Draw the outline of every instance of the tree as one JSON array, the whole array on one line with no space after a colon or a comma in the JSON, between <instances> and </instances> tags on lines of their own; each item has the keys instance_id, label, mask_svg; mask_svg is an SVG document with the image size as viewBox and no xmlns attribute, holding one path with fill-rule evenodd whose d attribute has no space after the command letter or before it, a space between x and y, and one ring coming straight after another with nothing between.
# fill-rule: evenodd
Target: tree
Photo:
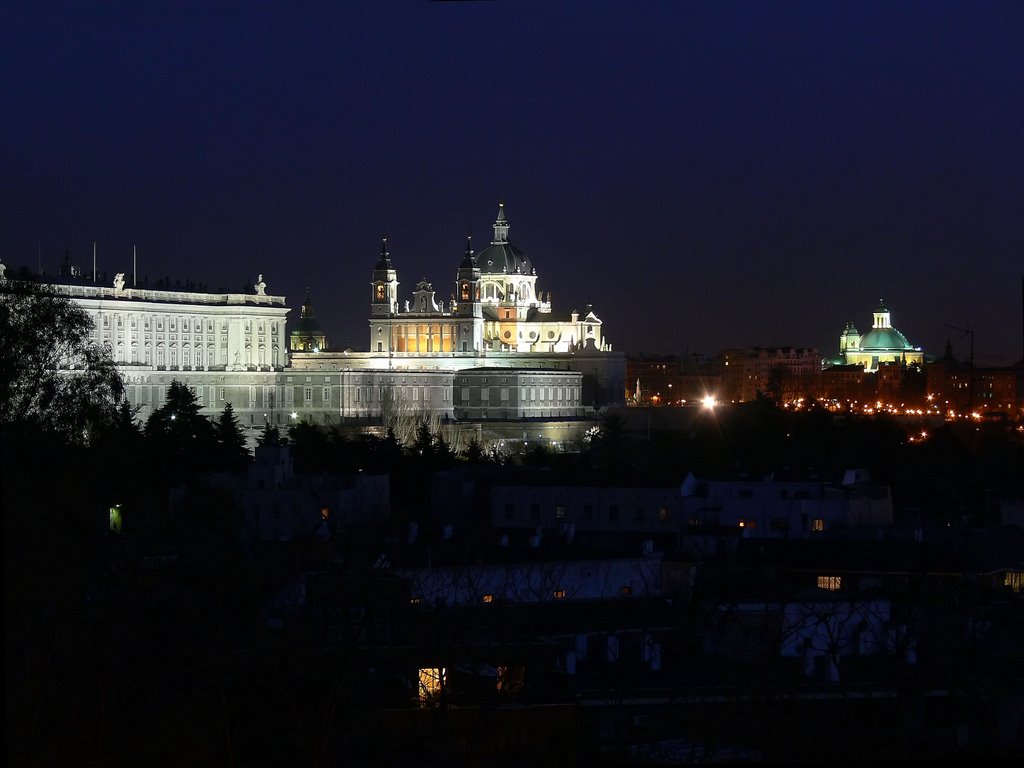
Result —
<instances>
[{"instance_id":1,"label":"tree","mask_svg":"<svg viewBox=\"0 0 1024 768\"><path fill-rule=\"evenodd\" d=\"M207 468L207 462L219 452L214 427L210 420L200 413L200 408L195 392L187 385L174 379L170 384L164 405L154 411L147 420L145 433L174 476L181 474L189 476Z\"/></svg>"},{"instance_id":2,"label":"tree","mask_svg":"<svg viewBox=\"0 0 1024 768\"><path fill-rule=\"evenodd\" d=\"M486 459L484 448L475 435L469 439L470 440L463 454L465 460L471 463L481 463Z\"/></svg>"},{"instance_id":3,"label":"tree","mask_svg":"<svg viewBox=\"0 0 1024 768\"><path fill-rule=\"evenodd\" d=\"M326 471L331 468L332 451L330 438L327 432L316 425L305 421L296 424L289 429L288 436L296 471L302 473L313 473Z\"/></svg>"},{"instance_id":4,"label":"tree","mask_svg":"<svg viewBox=\"0 0 1024 768\"><path fill-rule=\"evenodd\" d=\"M422 421L416 431L415 441L412 446L414 454L422 456L429 456L433 453L434 438L429 425L426 421Z\"/></svg>"},{"instance_id":5,"label":"tree","mask_svg":"<svg viewBox=\"0 0 1024 768\"><path fill-rule=\"evenodd\" d=\"M220 467L228 471L241 471L249 462L251 457L247 445L245 436L234 413L232 403L227 403L215 426L215 435L218 448Z\"/></svg>"},{"instance_id":6,"label":"tree","mask_svg":"<svg viewBox=\"0 0 1024 768\"><path fill-rule=\"evenodd\" d=\"M96 432L116 421L116 409L124 394L123 382L110 355L91 341L93 325L88 313L69 298L55 293L50 289L21 281L1 280L0 285L0 424L7 426L28 423L62 435L71 442L88 443Z\"/></svg>"},{"instance_id":7,"label":"tree","mask_svg":"<svg viewBox=\"0 0 1024 768\"><path fill-rule=\"evenodd\" d=\"M274 425L267 421L261 434L257 438L257 446L261 447L266 446L273 446L282 444L280 430Z\"/></svg>"}]
</instances>

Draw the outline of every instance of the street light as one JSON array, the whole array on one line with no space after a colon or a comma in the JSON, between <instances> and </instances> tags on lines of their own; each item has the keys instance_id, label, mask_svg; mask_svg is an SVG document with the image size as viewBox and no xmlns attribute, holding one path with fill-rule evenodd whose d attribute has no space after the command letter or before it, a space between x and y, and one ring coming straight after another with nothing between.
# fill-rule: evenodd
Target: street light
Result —
<instances>
[{"instance_id":1,"label":"street light","mask_svg":"<svg viewBox=\"0 0 1024 768\"><path fill-rule=\"evenodd\" d=\"M706 395L702 400L703 407L706 409L711 410L715 408L717 404L715 397L711 395Z\"/></svg>"}]
</instances>

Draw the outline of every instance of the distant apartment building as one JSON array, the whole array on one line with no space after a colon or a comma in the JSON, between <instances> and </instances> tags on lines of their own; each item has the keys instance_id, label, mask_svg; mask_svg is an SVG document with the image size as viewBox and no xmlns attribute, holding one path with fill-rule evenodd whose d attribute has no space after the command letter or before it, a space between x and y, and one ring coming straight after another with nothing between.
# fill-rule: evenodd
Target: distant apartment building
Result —
<instances>
[{"instance_id":1,"label":"distant apartment building","mask_svg":"<svg viewBox=\"0 0 1024 768\"><path fill-rule=\"evenodd\" d=\"M1018 397L1021 369L1013 367L992 368L973 366L966 362L956 360L953 356L951 347L948 343L944 357L926 365L927 389L932 401L947 411L951 410L962 413L972 410L995 412L1003 412L1013 418L1024 405Z\"/></svg>"},{"instance_id":2,"label":"distant apartment building","mask_svg":"<svg viewBox=\"0 0 1024 768\"><path fill-rule=\"evenodd\" d=\"M607 485L591 482L575 485L563 482L542 483L535 476L513 483L495 483L491 491L491 521L495 529L527 529L541 535L546 531L567 532L638 533L643 534L676 533L682 523L682 501L677 483L661 485L628 485L611 482Z\"/></svg>"},{"instance_id":3,"label":"distant apartment building","mask_svg":"<svg viewBox=\"0 0 1024 768\"><path fill-rule=\"evenodd\" d=\"M821 373L819 389L816 395L822 399L844 402L857 402L873 395L873 391L868 391L867 382L863 365L835 365L824 369Z\"/></svg>"},{"instance_id":4,"label":"distant apartment building","mask_svg":"<svg viewBox=\"0 0 1024 768\"><path fill-rule=\"evenodd\" d=\"M818 389L822 359L816 348L779 347L751 347L723 350L717 361L717 368L721 376L721 399L737 402L751 401L761 394L780 401L788 401L810 396Z\"/></svg>"},{"instance_id":5,"label":"distant apartment building","mask_svg":"<svg viewBox=\"0 0 1024 768\"><path fill-rule=\"evenodd\" d=\"M323 537L340 526L380 523L390 516L390 478L387 474L374 475L360 472L346 475L305 475L295 474L289 446L265 445L256 448L254 462L248 466L244 475L222 474L210 476L211 484L228 492L244 513L243 534L246 538L273 541L284 541Z\"/></svg>"},{"instance_id":6,"label":"distant apartment building","mask_svg":"<svg viewBox=\"0 0 1024 768\"><path fill-rule=\"evenodd\" d=\"M807 538L827 532L843 529L893 525L893 506L889 485L872 482L866 470L848 470L838 484L810 474L801 479L777 479L772 475L760 478L710 479L688 475L682 483L683 513L688 536L706 530L730 529L750 538Z\"/></svg>"},{"instance_id":7,"label":"distant apartment building","mask_svg":"<svg viewBox=\"0 0 1024 768\"><path fill-rule=\"evenodd\" d=\"M721 386L721 378L707 361L697 355L685 356L633 356L626 360L626 402L631 405L646 406L680 406L700 401L708 395L717 397Z\"/></svg>"}]
</instances>

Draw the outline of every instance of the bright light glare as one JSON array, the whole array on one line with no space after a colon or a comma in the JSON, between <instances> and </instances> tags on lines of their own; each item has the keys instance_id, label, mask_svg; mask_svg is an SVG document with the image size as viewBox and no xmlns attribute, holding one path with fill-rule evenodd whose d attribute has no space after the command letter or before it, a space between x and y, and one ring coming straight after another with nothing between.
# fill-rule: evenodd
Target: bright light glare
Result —
<instances>
[{"instance_id":1,"label":"bright light glare","mask_svg":"<svg viewBox=\"0 0 1024 768\"><path fill-rule=\"evenodd\" d=\"M703 398L702 403L705 408L709 409L713 409L717 404L716 400L713 395L708 395Z\"/></svg>"}]
</instances>

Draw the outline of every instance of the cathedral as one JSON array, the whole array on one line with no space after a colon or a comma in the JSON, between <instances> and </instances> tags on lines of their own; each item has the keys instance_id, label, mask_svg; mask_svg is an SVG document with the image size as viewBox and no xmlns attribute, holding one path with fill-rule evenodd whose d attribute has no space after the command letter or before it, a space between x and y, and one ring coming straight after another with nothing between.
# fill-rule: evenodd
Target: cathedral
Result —
<instances>
[{"instance_id":1,"label":"cathedral","mask_svg":"<svg viewBox=\"0 0 1024 768\"><path fill-rule=\"evenodd\" d=\"M602 322L589 308L583 318L575 310L566 321L553 318L550 295L537 290L537 270L526 255L509 241L509 225L503 204L499 204L490 245L475 255L468 239L465 254L457 270L454 290L449 301L437 298L432 284L424 279L416 284L411 299L400 304L398 276L384 240L379 259L372 273L369 350L381 353L407 355L495 352L534 353L538 352L611 351L602 338Z\"/></svg>"}]
</instances>

